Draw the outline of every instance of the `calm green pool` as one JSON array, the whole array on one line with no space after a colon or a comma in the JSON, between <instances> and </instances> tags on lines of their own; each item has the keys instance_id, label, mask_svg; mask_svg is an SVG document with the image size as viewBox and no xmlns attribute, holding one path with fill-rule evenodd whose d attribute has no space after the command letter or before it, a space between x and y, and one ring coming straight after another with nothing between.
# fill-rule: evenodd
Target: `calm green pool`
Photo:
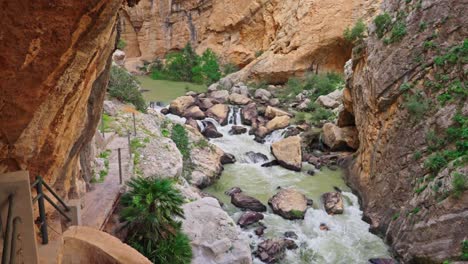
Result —
<instances>
[{"instance_id":1,"label":"calm green pool","mask_svg":"<svg viewBox=\"0 0 468 264\"><path fill-rule=\"evenodd\" d=\"M185 94L187 91L204 92L208 89L205 85L201 85L185 82L179 82L163 80L154 80L147 76L137 76L137 78L141 83L142 88L147 91L143 92L144 99L148 102L159 102L168 103L174 99Z\"/></svg>"}]
</instances>

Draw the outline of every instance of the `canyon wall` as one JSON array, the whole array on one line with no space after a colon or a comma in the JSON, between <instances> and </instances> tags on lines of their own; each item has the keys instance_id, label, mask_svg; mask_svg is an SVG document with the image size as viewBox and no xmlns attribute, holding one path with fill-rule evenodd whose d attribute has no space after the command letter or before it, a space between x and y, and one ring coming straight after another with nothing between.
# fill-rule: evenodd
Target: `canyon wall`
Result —
<instances>
[{"instance_id":1,"label":"canyon wall","mask_svg":"<svg viewBox=\"0 0 468 264\"><path fill-rule=\"evenodd\" d=\"M376 34L379 29L372 22L369 26L369 36L362 45L353 51L353 59L346 70L348 79L345 93L345 103L354 113L361 143L353 168L348 177L349 184L361 195L366 218L370 221L373 230L383 235L404 263L440 263L446 260L459 260L462 241L468 239L468 194L454 181L468 175L466 139L467 120L468 110L466 80L468 56L468 22L466 1L435 0L415 1L384 0L382 12L387 12L393 20L380 39ZM400 41L396 35L406 32Z\"/></svg>"},{"instance_id":2,"label":"canyon wall","mask_svg":"<svg viewBox=\"0 0 468 264\"><path fill-rule=\"evenodd\" d=\"M218 54L223 62L233 63L245 68L235 76L239 79L265 79L273 83L284 83L291 74L301 74L307 71L341 71L345 62L351 56L351 46L343 40L343 31L359 18L369 19L378 8L380 0L308 0L304 1L290 0L241 0L237 1L223 0L165 0L161 1L143 0L137 6L124 9L121 14L122 38L126 41L127 68L134 71L141 60L152 61L156 58L163 58L168 52L181 49L188 41L200 52L210 48Z\"/></svg>"},{"instance_id":3,"label":"canyon wall","mask_svg":"<svg viewBox=\"0 0 468 264\"><path fill-rule=\"evenodd\" d=\"M29 170L32 179L38 175L43 176L47 182L54 185L60 193L75 196L86 190L80 165L80 153L93 137L100 118L107 85L111 55L115 47L118 12L122 4L121 0L54 1L44 0L37 1L19 0L19 1L2 1L2 10L0 35L4 40L0 42L0 136L0 173L19 170ZM136 4L134 0L128 4Z\"/></svg>"}]
</instances>

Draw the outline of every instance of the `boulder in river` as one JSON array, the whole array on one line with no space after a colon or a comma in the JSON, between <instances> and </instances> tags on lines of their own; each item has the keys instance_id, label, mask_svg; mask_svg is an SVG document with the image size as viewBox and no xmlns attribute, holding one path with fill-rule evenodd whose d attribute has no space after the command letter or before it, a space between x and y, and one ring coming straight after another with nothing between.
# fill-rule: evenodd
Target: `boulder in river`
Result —
<instances>
[{"instance_id":1,"label":"boulder in river","mask_svg":"<svg viewBox=\"0 0 468 264\"><path fill-rule=\"evenodd\" d=\"M207 110L205 114L206 114L207 117L210 117L216 120L219 124L224 125L226 125L228 121L229 108L227 105L223 104L216 104Z\"/></svg>"},{"instance_id":2,"label":"boulder in river","mask_svg":"<svg viewBox=\"0 0 468 264\"><path fill-rule=\"evenodd\" d=\"M266 228L265 226L261 225L254 230L256 231L254 231L257 236L263 236L264 232Z\"/></svg>"},{"instance_id":3,"label":"boulder in river","mask_svg":"<svg viewBox=\"0 0 468 264\"><path fill-rule=\"evenodd\" d=\"M323 140L326 145L332 150L344 150L348 148L355 149L359 148L359 143L358 132L355 126L347 127L343 127L341 128L331 123L326 123L323 127Z\"/></svg>"},{"instance_id":4,"label":"boulder in river","mask_svg":"<svg viewBox=\"0 0 468 264\"><path fill-rule=\"evenodd\" d=\"M201 120L205 118L206 117L204 112L197 106L192 106L188 108L187 108L182 115L183 117L188 118L192 118L197 120Z\"/></svg>"},{"instance_id":5,"label":"boulder in river","mask_svg":"<svg viewBox=\"0 0 468 264\"><path fill-rule=\"evenodd\" d=\"M198 98L197 103L197 104L202 111L205 111L212 107L214 105L211 100L212 99L206 98Z\"/></svg>"},{"instance_id":6,"label":"boulder in river","mask_svg":"<svg viewBox=\"0 0 468 264\"><path fill-rule=\"evenodd\" d=\"M222 133L218 132L216 126L209 122L206 122L205 125L206 125L204 130L203 130L202 134L208 138L218 138L223 137Z\"/></svg>"},{"instance_id":7,"label":"boulder in river","mask_svg":"<svg viewBox=\"0 0 468 264\"><path fill-rule=\"evenodd\" d=\"M330 192L322 194L322 197L324 204L325 209L327 213L332 215L337 214L342 214L344 210L344 206L342 196L339 192Z\"/></svg>"},{"instance_id":8,"label":"boulder in river","mask_svg":"<svg viewBox=\"0 0 468 264\"><path fill-rule=\"evenodd\" d=\"M298 235L294 232L292 231L288 231L284 233L284 237L288 238L297 239L298 239Z\"/></svg>"},{"instance_id":9,"label":"boulder in river","mask_svg":"<svg viewBox=\"0 0 468 264\"><path fill-rule=\"evenodd\" d=\"M242 126L232 126L231 131L230 129L229 134L234 135L238 135L243 134L247 132L247 128Z\"/></svg>"},{"instance_id":10,"label":"boulder in river","mask_svg":"<svg viewBox=\"0 0 468 264\"><path fill-rule=\"evenodd\" d=\"M234 155L229 153L224 153L224 154L221 158L221 164L225 165L226 164L232 164L236 162L236 159Z\"/></svg>"},{"instance_id":11,"label":"boulder in river","mask_svg":"<svg viewBox=\"0 0 468 264\"><path fill-rule=\"evenodd\" d=\"M229 196L231 196L237 193L241 193L242 191L242 189L238 187L233 187L229 189L230 190L225 191L225 194Z\"/></svg>"},{"instance_id":12,"label":"boulder in river","mask_svg":"<svg viewBox=\"0 0 468 264\"><path fill-rule=\"evenodd\" d=\"M195 101L194 97L190 96L181 96L172 101L169 108L170 112L176 115L182 116L186 109L187 109L195 103Z\"/></svg>"},{"instance_id":13,"label":"boulder in river","mask_svg":"<svg viewBox=\"0 0 468 264\"><path fill-rule=\"evenodd\" d=\"M275 107L267 106L267 108L265 110L265 116L270 119L272 119L279 116L287 116L292 117L292 114L289 113L280 109Z\"/></svg>"},{"instance_id":14,"label":"boulder in river","mask_svg":"<svg viewBox=\"0 0 468 264\"><path fill-rule=\"evenodd\" d=\"M263 163L267 161L268 161L268 157L264 154L251 151L245 153L246 157L252 162L250 163Z\"/></svg>"},{"instance_id":15,"label":"boulder in river","mask_svg":"<svg viewBox=\"0 0 468 264\"><path fill-rule=\"evenodd\" d=\"M266 263L276 263L282 260L285 256L286 249L294 249L298 247L292 240L286 239L280 239L276 238L274 239L268 239L264 241L259 244L257 250L254 254L262 261Z\"/></svg>"},{"instance_id":16,"label":"boulder in river","mask_svg":"<svg viewBox=\"0 0 468 264\"><path fill-rule=\"evenodd\" d=\"M170 113L170 110L167 108L162 108L160 111L161 114L166 115Z\"/></svg>"},{"instance_id":17,"label":"boulder in river","mask_svg":"<svg viewBox=\"0 0 468 264\"><path fill-rule=\"evenodd\" d=\"M223 210L215 199L207 197L190 203L184 204L183 207L185 217L182 221L182 230L190 238L193 254L192 263L252 263L251 258L251 251L249 245L249 241L240 233L229 215Z\"/></svg>"},{"instance_id":18,"label":"boulder in river","mask_svg":"<svg viewBox=\"0 0 468 264\"><path fill-rule=\"evenodd\" d=\"M230 95L229 98L228 97L230 103L236 105L245 105L251 102L251 99L246 96L236 93L234 93Z\"/></svg>"},{"instance_id":19,"label":"boulder in river","mask_svg":"<svg viewBox=\"0 0 468 264\"><path fill-rule=\"evenodd\" d=\"M217 90L219 91L214 91L210 93L209 97L214 101L219 102L217 103L223 104L227 102L229 96L229 92L225 90Z\"/></svg>"},{"instance_id":20,"label":"boulder in river","mask_svg":"<svg viewBox=\"0 0 468 264\"><path fill-rule=\"evenodd\" d=\"M257 212L263 212L267 210L266 206L263 204L257 199L253 197L246 195L245 194L241 192L242 193L235 193L231 195L231 203L237 207L243 209L249 210Z\"/></svg>"},{"instance_id":21,"label":"boulder in river","mask_svg":"<svg viewBox=\"0 0 468 264\"><path fill-rule=\"evenodd\" d=\"M277 160L272 160L274 161L270 161L262 164L261 167L269 167L278 166L279 164Z\"/></svg>"},{"instance_id":22,"label":"boulder in river","mask_svg":"<svg viewBox=\"0 0 468 264\"><path fill-rule=\"evenodd\" d=\"M291 170L300 171L302 167L302 161L301 138L298 136L293 136L279 141L272 144L272 152L275 157L278 161L280 165L286 168Z\"/></svg>"},{"instance_id":23,"label":"boulder in river","mask_svg":"<svg viewBox=\"0 0 468 264\"><path fill-rule=\"evenodd\" d=\"M196 120L191 118L187 118L185 124L190 126L194 128L195 129L200 132L200 130L198 124Z\"/></svg>"},{"instance_id":24,"label":"boulder in river","mask_svg":"<svg viewBox=\"0 0 468 264\"><path fill-rule=\"evenodd\" d=\"M305 195L296 190L292 188L282 188L279 192L269 199L268 203L272 209L274 213L279 215L286 219L292 220L297 219L303 219L307 208L307 199Z\"/></svg>"},{"instance_id":25,"label":"boulder in river","mask_svg":"<svg viewBox=\"0 0 468 264\"><path fill-rule=\"evenodd\" d=\"M250 103L242 108L241 113L241 119L243 124L246 125L252 125L252 123L256 120L258 115L257 108L255 103Z\"/></svg>"},{"instance_id":26,"label":"boulder in river","mask_svg":"<svg viewBox=\"0 0 468 264\"><path fill-rule=\"evenodd\" d=\"M316 103L326 108L332 108L330 109L336 108L341 104L343 95L343 91L341 90L335 90L335 91L327 95L323 95L318 97L316 101Z\"/></svg>"},{"instance_id":27,"label":"boulder in river","mask_svg":"<svg viewBox=\"0 0 468 264\"><path fill-rule=\"evenodd\" d=\"M243 213L239 219L237 223L243 228L252 224L256 223L261 220L264 219L264 215L262 213L256 212L248 211L244 213Z\"/></svg>"},{"instance_id":28,"label":"boulder in river","mask_svg":"<svg viewBox=\"0 0 468 264\"><path fill-rule=\"evenodd\" d=\"M393 259L385 258L371 258L373 259L369 259L369 263L374 264L396 264L396 263Z\"/></svg>"},{"instance_id":29,"label":"boulder in river","mask_svg":"<svg viewBox=\"0 0 468 264\"><path fill-rule=\"evenodd\" d=\"M290 125L290 117L288 116L278 116L270 120L266 125L266 127L269 132L280 129L285 128Z\"/></svg>"}]
</instances>

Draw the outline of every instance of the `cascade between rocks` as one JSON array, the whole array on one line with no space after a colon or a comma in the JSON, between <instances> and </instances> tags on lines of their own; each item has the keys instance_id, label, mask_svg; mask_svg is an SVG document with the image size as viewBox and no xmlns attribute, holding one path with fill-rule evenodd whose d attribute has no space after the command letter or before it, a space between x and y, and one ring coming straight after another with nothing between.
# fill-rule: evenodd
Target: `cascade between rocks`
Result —
<instances>
[{"instance_id":1,"label":"cascade between rocks","mask_svg":"<svg viewBox=\"0 0 468 264\"><path fill-rule=\"evenodd\" d=\"M260 242L270 238L283 238L285 232L291 231L298 235L293 240L298 245L298 249L286 251L286 256L281 263L348 263L368 263L369 259L374 258L389 257L388 248L380 238L370 233L368 224L361 220L362 216L358 199L345 184L342 178L342 171L338 170L334 171L324 168L315 171L315 175L311 176L306 172L315 168L309 164L304 162L302 172L290 171L279 166L267 167L261 167L263 163L274 160L270 150L271 144L282 139L285 129L277 130L266 137L264 145L253 140L254 136L247 133L235 135L229 133L233 125L242 125L241 119L240 108L230 106L228 125L222 126L212 118L207 118L198 122L201 131L205 129L207 123L212 123L223 136L209 141L236 157L237 163L226 165L220 179L213 185L203 190L216 197L224 203L223 207L236 222L243 212L238 208L231 204L229 196L224 193L233 187L240 187L245 194L256 198L266 205L269 199L278 192L278 187L284 188L293 187L313 200L313 205L307 211L303 220L287 220L276 214L268 206L268 211L264 213L264 219L260 222L266 227L264 235L260 237L255 234L256 224L242 229L243 234L249 237L253 253ZM320 197L324 192L333 192L335 186L341 189L344 202L344 213L340 215L327 215ZM168 115L169 118L183 122L185 120L173 115ZM326 231L320 228L323 223L330 229ZM256 257L254 263L263 263Z\"/></svg>"}]
</instances>

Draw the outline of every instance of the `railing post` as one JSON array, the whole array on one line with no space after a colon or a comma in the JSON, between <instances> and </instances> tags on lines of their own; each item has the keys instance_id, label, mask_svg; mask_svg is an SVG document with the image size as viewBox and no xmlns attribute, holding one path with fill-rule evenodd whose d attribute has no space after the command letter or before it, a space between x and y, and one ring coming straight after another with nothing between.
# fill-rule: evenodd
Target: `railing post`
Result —
<instances>
[{"instance_id":1,"label":"railing post","mask_svg":"<svg viewBox=\"0 0 468 264\"><path fill-rule=\"evenodd\" d=\"M40 232L41 230L42 244L44 245L48 244L48 234L47 227L45 210L44 197L42 186L43 185L41 176L37 176L38 184L36 185L37 195L40 195L39 200L38 198L39 215L41 223Z\"/></svg>"},{"instance_id":2,"label":"railing post","mask_svg":"<svg viewBox=\"0 0 468 264\"><path fill-rule=\"evenodd\" d=\"M105 130L104 117L104 112L102 112L101 117L101 131L103 139L105 139L105 133L104 128Z\"/></svg>"},{"instance_id":3,"label":"railing post","mask_svg":"<svg viewBox=\"0 0 468 264\"><path fill-rule=\"evenodd\" d=\"M119 174L120 184L124 183L123 182L122 177L122 173L121 158L121 148L118 148L118 156L119 170Z\"/></svg>"},{"instance_id":4,"label":"railing post","mask_svg":"<svg viewBox=\"0 0 468 264\"><path fill-rule=\"evenodd\" d=\"M22 223L22 221L20 217L15 217L15 218L13 221L13 226L11 242L10 261L11 264L15 264L16 262L16 244L18 228L18 224L21 223Z\"/></svg>"},{"instance_id":5,"label":"railing post","mask_svg":"<svg viewBox=\"0 0 468 264\"><path fill-rule=\"evenodd\" d=\"M136 126L136 122L135 113L132 113L133 119L134 134L135 137L137 135Z\"/></svg>"},{"instance_id":6,"label":"railing post","mask_svg":"<svg viewBox=\"0 0 468 264\"><path fill-rule=\"evenodd\" d=\"M14 197L13 193L8 196L8 208L6 224L6 231L5 236L3 242L3 247L2 264L7 263L8 263L10 250L10 245L12 234L11 226L12 224L12 217L13 211L12 213L13 207Z\"/></svg>"},{"instance_id":7,"label":"railing post","mask_svg":"<svg viewBox=\"0 0 468 264\"><path fill-rule=\"evenodd\" d=\"M128 142L129 155L131 159L132 154L131 145L131 133L129 129L127 136Z\"/></svg>"}]
</instances>

